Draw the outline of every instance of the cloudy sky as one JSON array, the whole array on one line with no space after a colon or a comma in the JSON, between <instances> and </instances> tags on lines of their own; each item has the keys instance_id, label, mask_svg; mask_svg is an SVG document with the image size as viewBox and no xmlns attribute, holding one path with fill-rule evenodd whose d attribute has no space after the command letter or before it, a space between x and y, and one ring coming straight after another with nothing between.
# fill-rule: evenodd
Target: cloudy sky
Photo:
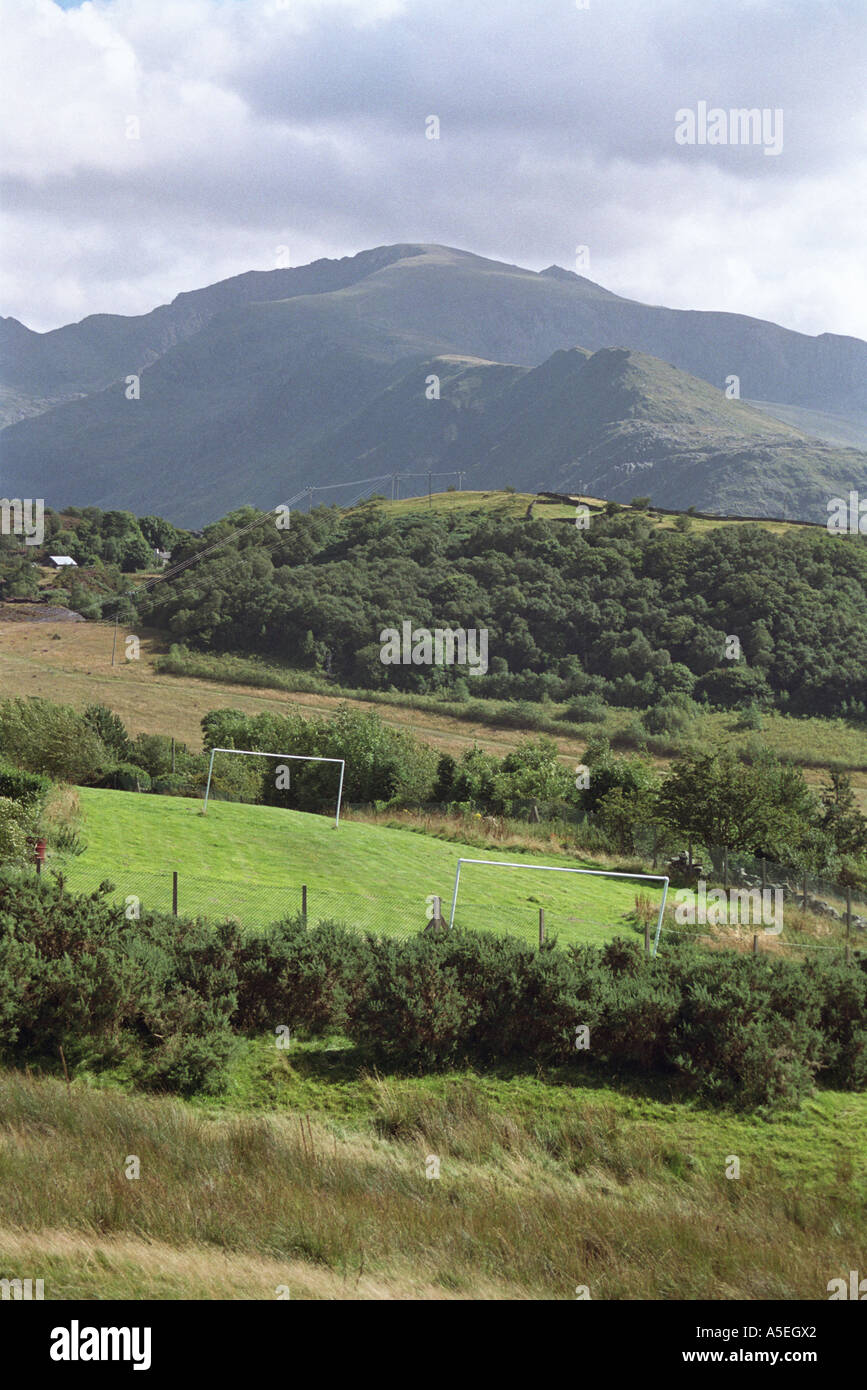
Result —
<instances>
[{"instance_id":1,"label":"cloudy sky","mask_svg":"<svg viewBox=\"0 0 867 1390\"><path fill-rule=\"evenodd\" d=\"M302 263L396 241L437 241L540 270L553 262L575 269L577 246L590 248L586 275L620 294L670 306L744 312L811 333L830 331L867 337L867 119L863 99L867 22L865 0L588 0L406 0L1 0L3 129L0 163L0 310L41 331L98 312L139 314L188 290L246 270ZM708 107L782 110L781 152L766 155L762 144L678 144L675 112ZM439 140L426 138L431 115L439 118Z\"/></svg>"}]
</instances>

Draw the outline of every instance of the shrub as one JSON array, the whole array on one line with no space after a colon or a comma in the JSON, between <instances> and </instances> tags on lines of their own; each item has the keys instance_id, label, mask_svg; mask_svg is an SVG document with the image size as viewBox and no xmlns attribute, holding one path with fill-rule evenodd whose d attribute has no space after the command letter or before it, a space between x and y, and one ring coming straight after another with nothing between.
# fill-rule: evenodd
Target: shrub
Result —
<instances>
[{"instance_id":1,"label":"shrub","mask_svg":"<svg viewBox=\"0 0 867 1390\"><path fill-rule=\"evenodd\" d=\"M7 759L32 772L41 773L53 778L78 783L92 782L111 759L102 740L80 712L71 707L59 705L38 697L0 701L0 748Z\"/></svg>"},{"instance_id":2,"label":"shrub","mask_svg":"<svg viewBox=\"0 0 867 1390\"><path fill-rule=\"evenodd\" d=\"M663 701L641 712L641 724L651 735L681 735L687 732L692 724L691 712L683 704L670 701Z\"/></svg>"},{"instance_id":3,"label":"shrub","mask_svg":"<svg viewBox=\"0 0 867 1390\"><path fill-rule=\"evenodd\" d=\"M603 723L606 718L606 710L604 705L598 697L589 695L574 697L558 717L563 720L579 723Z\"/></svg>"},{"instance_id":4,"label":"shrub","mask_svg":"<svg viewBox=\"0 0 867 1390\"><path fill-rule=\"evenodd\" d=\"M148 773L142 768L132 763L119 763L109 767L102 772L97 781L97 787L129 791L146 792L151 789L151 779Z\"/></svg>"},{"instance_id":5,"label":"shrub","mask_svg":"<svg viewBox=\"0 0 867 1390\"><path fill-rule=\"evenodd\" d=\"M179 922L176 918L149 914L133 921L107 900L107 883L90 895L72 896L59 878L23 876L0 871L0 1056L57 1060L60 1047L70 1063L106 1066L123 1062L136 1080L145 1086L185 1092L219 1089L225 1080L225 1065L235 1044L228 1022L237 1006L235 929Z\"/></svg>"},{"instance_id":6,"label":"shrub","mask_svg":"<svg viewBox=\"0 0 867 1390\"><path fill-rule=\"evenodd\" d=\"M344 1029L364 987L364 969L370 947L365 938L334 922L322 922L309 930L300 916L282 921L245 939L239 953L239 987L236 1026L244 1031L272 1030L281 1025L315 1034Z\"/></svg>"},{"instance_id":7,"label":"shrub","mask_svg":"<svg viewBox=\"0 0 867 1390\"><path fill-rule=\"evenodd\" d=\"M0 796L36 810L42 806L51 788L50 778L40 774L28 772L4 763L0 762Z\"/></svg>"},{"instance_id":8,"label":"shrub","mask_svg":"<svg viewBox=\"0 0 867 1390\"><path fill-rule=\"evenodd\" d=\"M0 863L24 864L29 857L29 848L28 835L32 828L31 816L26 808L6 797L0 797Z\"/></svg>"},{"instance_id":9,"label":"shrub","mask_svg":"<svg viewBox=\"0 0 867 1390\"><path fill-rule=\"evenodd\" d=\"M706 1101L756 1110L796 1105L819 1076L853 1089L867 1087L867 966L798 962L709 950L674 936L662 957L648 961L636 940L618 939L603 947L535 948L508 936L464 931L399 940L358 935L331 921L309 928L296 917L244 937L233 922L214 925L150 913L131 921L107 899L110 884L89 895L71 896L60 878L41 878L0 870L0 1056L56 1059L61 1045L70 1062L102 1067L120 1064L138 1085L190 1094L221 1089L238 1033L342 1031L379 1060L428 1069L471 1062L594 1068L603 1074L663 1074ZM589 1030L589 1047L580 1048L582 1028Z\"/></svg>"}]
</instances>

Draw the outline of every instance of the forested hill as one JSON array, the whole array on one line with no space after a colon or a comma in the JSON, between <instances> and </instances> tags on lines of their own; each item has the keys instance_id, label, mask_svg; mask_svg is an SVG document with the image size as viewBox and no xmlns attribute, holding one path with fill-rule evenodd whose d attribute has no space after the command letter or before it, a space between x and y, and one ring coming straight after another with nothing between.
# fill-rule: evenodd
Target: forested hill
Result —
<instances>
[{"instance_id":1,"label":"forested hill","mask_svg":"<svg viewBox=\"0 0 867 1390\"><path fill-rule=\"evenodd\" d=\"M138 600L141 619L196 647L258 654L290 665L320 670L354 686L429 691L457 684L464 695L511 699L594 699L642 709L659 702L705 699L719 706L766 705L797 713L865 715L867 698L867 545L858 537L833 536L822 530L776 534L749 524L691 533L689 517L679 518L680 529L661 531L641 514L618 511L594 517L585 531L569 523L490 515L486 510L397 514L371 503L349 512L323 508L292 516L290 530L280 531L272 517ZM382 664L380 633L408 621L422 628L488 629L488 673L471 676L456 667ZM207 529L203 538L174 549L173 561L183 560L256 516L242 511Z\"/></svg>"}]
</instances>

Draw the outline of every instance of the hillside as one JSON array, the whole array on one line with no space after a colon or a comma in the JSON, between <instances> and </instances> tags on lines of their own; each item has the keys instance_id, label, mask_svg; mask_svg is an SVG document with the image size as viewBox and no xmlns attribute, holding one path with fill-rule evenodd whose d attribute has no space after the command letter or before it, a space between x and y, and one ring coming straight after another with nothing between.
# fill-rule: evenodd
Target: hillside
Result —
<instances>
[{"instance_id":1,"label":"hillside","mask_svg":"<svg viewBox=\"0 0 867 1390\"><path fill-rule=\"evenodd\" d=\"M492 860L502 856L412 832L345 820L336 831L330 818L258 805L212 802L203 818L200 800L79 788L83 819L81 836L87 851L63 868L72 891L93 891L106 877L115 883L119 900L134 892L149 910L171 910L172 870L179 870L179 911L215 919L230 913L246 924L263 924L300 910L302 883L308 886L308 913L403 937L420 932L425 925L427 896L438 893L448 914L459 856ZM462 926L481 929L495 919L497 928L531 941L538 935L538 907L546 908L548 931L564 941L605 942L618 932L633 932L626 919L634 908L638 882L519 871L488 870L468 865L463 874L457 921ZM556 863L569 868L599 868L595 862L545 852L529 855L511 850L508 856L530 864ZM661 886L649 885L649 895L658 905Z\"/></svg>"},{"instance_id":2,"label":"hillside","mask_svg":"<svg viewBox=\"0 0 867 1390\"><path fill-rule=\"evenodd\" d=\"M91 1084L0 1070L0 1120L17 1139L0 1152L0 1261L44 1276L46 1299L272 1299L282 1287L293 1300L573 1299L577 1282L590 1284L594 1299L797 1299L824 1300L830 1275L856 1267L863 1240L863 1167L859 1156L867 1105L863 1094L823 1091L799 1114L764 1123L613 1085L583 1089L530 1075L370 1076L349 1047L295 1041L287 1054L264 1038L237 1060L224 1106L98 1090ZM119 1127L126 1151L147 1157L144 1181L117 1178L104 1156L117 1150ZM736 1185L725 1178L720 1153L744 1156L744 1177ZM442 1157L441 1181L425 1181L425 1160L431 1149ZM45 1182L60 1152L64 1181ZM802 1200L807 1193L812 1215L806 1222Z\"/></svg>"},{"instance_id":3,"label":"hillside","mask_svg":"<svg viewBox=\"0 0 867 1390\"><path fill-rule=\"evenodd\" d=\"M0 377L9 423L0 442L0 488L9 496L42 494L51 505L78 504L163 513L179 524L199 525L244 502L268 508L310 484L331 485L381 473L466 472L471 486L575 487L579 480L618 498L649 490L658 503L824 520L828 496L867 485L867 454L799 432L798 420L841 439L862 441L867 344L827 334L815 339L742 316L667 310L622 299L580 276L554 268L539 274L440 246L382 247L338 262L245 275L184 296L138 319L97 316L41 336L4 319ZM762 403L761 410L725 398L723 387L730 374L739 376L741 396ZM129 374L141 375L141 399L126 400L124 382ZM440 400L425 398L429 376L440 377ZM425 482L407 477L402 491L422 492Z\"/></svg>"}]
</instances>

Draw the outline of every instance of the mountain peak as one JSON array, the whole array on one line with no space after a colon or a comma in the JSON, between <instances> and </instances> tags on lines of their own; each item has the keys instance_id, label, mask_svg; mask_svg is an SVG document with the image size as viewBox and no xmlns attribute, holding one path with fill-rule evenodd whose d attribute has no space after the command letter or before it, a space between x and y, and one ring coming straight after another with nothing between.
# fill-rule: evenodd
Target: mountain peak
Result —
<instances>
[{"instance_id":1,"label":"mountain peak","mask_svg":"<svg viewBox=\"0 0 867 1390\"><path fill-rule=\"evenodd\" d=\"M585 278L578 276L575 272L567 270L555 264L553 264L538 273L542 276L562 280L577 281Z\"/></svg>"}]
</instances>

